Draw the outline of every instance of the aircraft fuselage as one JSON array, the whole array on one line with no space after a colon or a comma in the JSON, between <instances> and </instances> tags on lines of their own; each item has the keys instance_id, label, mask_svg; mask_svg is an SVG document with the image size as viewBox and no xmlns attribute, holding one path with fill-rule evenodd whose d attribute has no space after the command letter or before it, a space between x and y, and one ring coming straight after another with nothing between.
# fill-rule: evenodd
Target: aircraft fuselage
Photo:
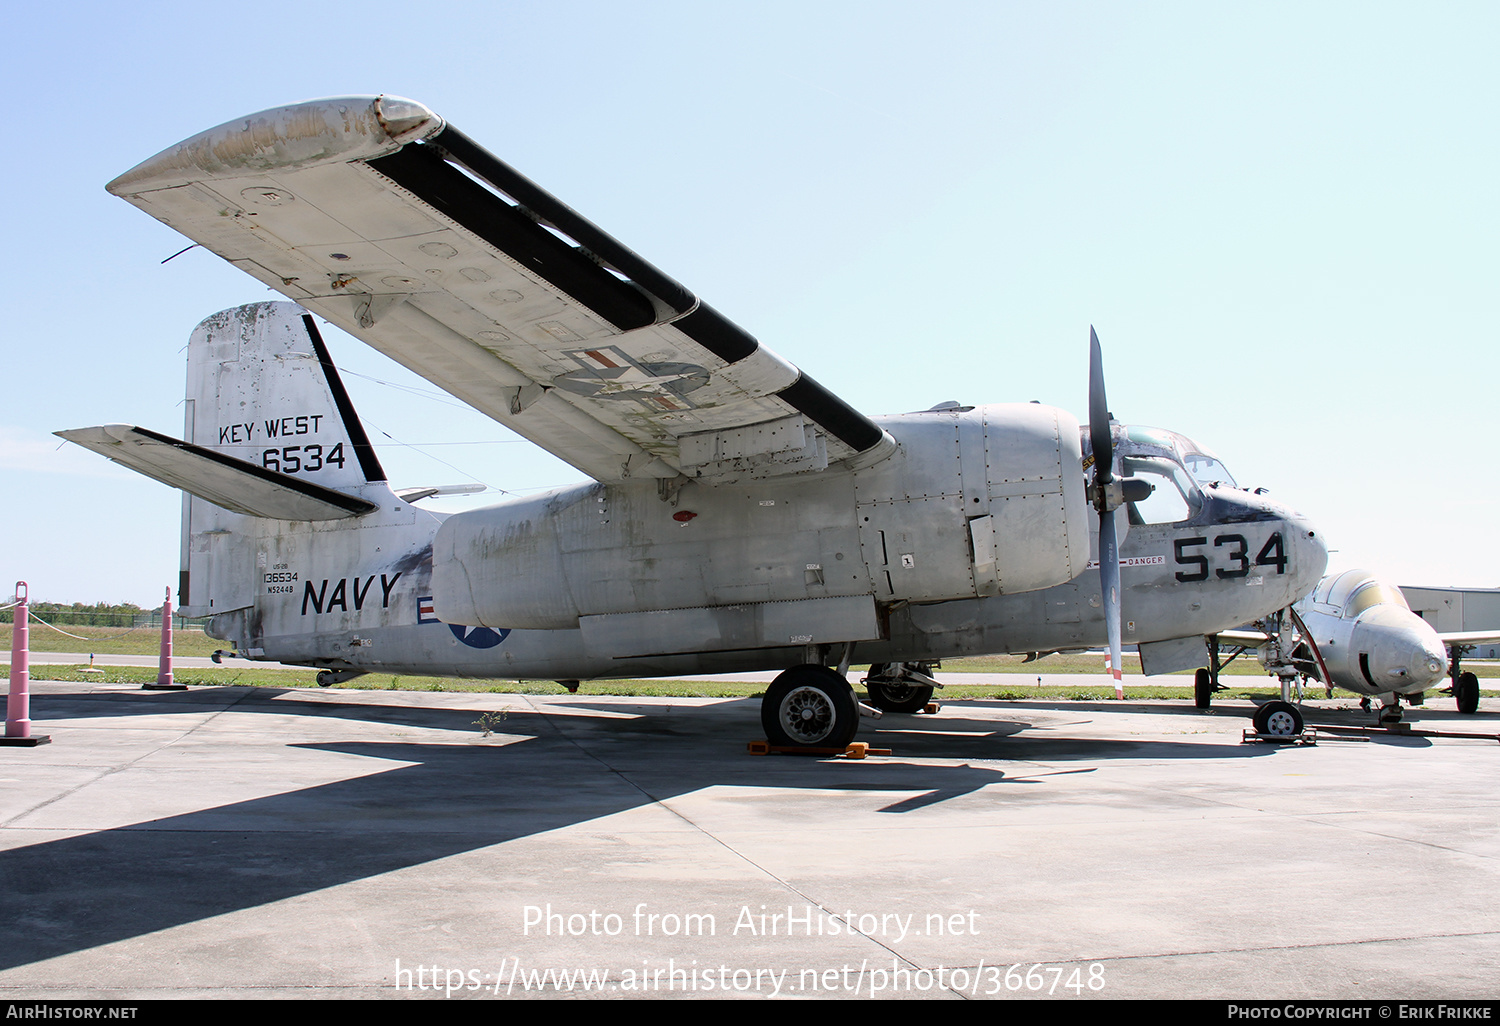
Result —
<instances>
[{"instance_id":1,"label":"aircraft fuselage","mask_svg":"<svg viewBox=\"0 0 1500 1026\"><path fill-rule=\"evenodd\" d=\"M689 484L667 502L655 482L589 483L446 518L390 500L353 530L284 522L251 534L237 560L260 577L253 607L224 615L210 629L253 657L337 668L488 678L578 679L786 668L809 661L809 651L854 641L857 661L928 661L970 655L1099 646L1106 637L1096 560L1098 533L1086 511L1079 514L1081 537L1057 526L1071 512L1058 469L1051 482L990 482L981 457L1011 407L981 407L972 412L934 412L878 419L902 448L878 468L713 486ZM1131 524L1121 545L1124 639L1127 644L1206 634L1282 609L1308 590L1324 569L1327 551L1304 519L1281 505L1239 489L1209 487L1188 517L1169 524ZM454 616L456 581L476 584L467 616ZM1005 523L992 551L993 519L1030 502L1035 506ZM1036 588L1036 576L1051 571L1065 580ZM1011 568L1025 577L1016 592L1006 590ZM966 443L982 460L965 463ZM378 502L373 483L360 494Z\"/></svg>"}]
</instances>

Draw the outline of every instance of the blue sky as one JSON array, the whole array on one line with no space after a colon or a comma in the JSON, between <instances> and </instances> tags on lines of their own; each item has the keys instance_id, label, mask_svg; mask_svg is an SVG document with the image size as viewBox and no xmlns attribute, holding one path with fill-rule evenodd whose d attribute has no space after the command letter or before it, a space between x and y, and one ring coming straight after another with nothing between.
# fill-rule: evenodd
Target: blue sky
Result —
<instances>
[{"instance_id":1,"label":"blue sky","mask_svg":"<svg viewBox=\"0 0 1500 1026\"><path fill-rule=\"evenodd\" d=\"M1 515L0 581L28 579L34 599L155 603L177 577L179 496L50 436L55 429L122 421L180 434L184 344L194 324L213 311L270 296L263 287L200 249L159 264L187 242L102 189L105 181L176 141L242 114L316 96L390 92L427 104L866 413L902 412L953 398L967 403L1039 400L1085 414L1088 325L1104 341L1111 408L1120 420L1174 427L1216 450L1243 484L1262 485L1312 517L1332 544L1334 567L1367 566L1406 584L1500 586L1500 554L1486 542L1500 505L1500 481L1479 464L1496 390L1496 130L1500 9L1491 4L811 3L471 3L30 5L12 13L0 79L8 101L7 228L0 467L10 497ZM345 336L330 332L333 350L396 485L480 481L517 492L571 482L580 476Z\"/></svg>"}]
</instances>

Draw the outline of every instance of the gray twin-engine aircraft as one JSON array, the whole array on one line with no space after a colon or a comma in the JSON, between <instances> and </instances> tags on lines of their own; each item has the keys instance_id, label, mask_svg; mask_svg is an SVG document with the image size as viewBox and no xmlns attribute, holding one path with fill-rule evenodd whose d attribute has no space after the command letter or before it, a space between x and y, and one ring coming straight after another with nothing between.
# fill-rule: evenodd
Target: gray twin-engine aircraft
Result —
<instances>
[{"instance_id":1,"label":"gray twin-engine aircraft","mask_svg":"<svg viewBox=\"0 0 1500 1026\"><path fill-rule=\"evenodd\" d=\"M190 341L185 441L120 424L60 434L185 492L182 611L214 617L209 630L249 657L324 667L323 684L371 671L559 680L782 668L762 703L763 726L776 744L838 748L854 737L861 708L845 676L853 658L871 664L871 703L892 711L919 708L931 694L933 664L949 656L1110 646L1117 677L1121 644L1201 637L1267 615L1307 593L1325 569L1326 547L1298 514L1234 486L1217 462L1182 435L1123 427L1108 415L1097 339L1092 344L1088 428L1064 411L1037 404L957 406L876 419L864 416L579 215L415 102L387 96L317 100L238 119L166 149L107 187L296 302L241 306L203 321ZM447 516L415 505L433 490L391 490L307 310L342 328L594 478L579 485Z\"/></svg>"},{"instance_id":2,"label":"gray twin-engine aircraft","mask_svg":"<svg viewBox=\"0 0 1500 1026\"><path fill-rule=\"evenodd\" d=\"M1411 610L1401 590L1366 570L1354 569L1325 577L1310 594L1292 606L1289 631L1224 631L1216 640L1255 649L1262 664L1271 674L1295 674L1359 694L1366 709L1373 698L1381 701L1380 722L1388 724L1401 722L1401 698L1414 705L1447 674L1459 713L1475 714L1480 699L1477 675L1461 668L1462 657L1475 646L1500 641L1500 631L1439 632ZM1289 721L1282 732L1295 733L1301 730L1300 712L1280 710ZM1217 686L1200 671L1197 683L1201 705L1207 704L1205 687ZM1256 713L1258 729L1269 727L1277 711Z\"/></svg>"}]
</instances>

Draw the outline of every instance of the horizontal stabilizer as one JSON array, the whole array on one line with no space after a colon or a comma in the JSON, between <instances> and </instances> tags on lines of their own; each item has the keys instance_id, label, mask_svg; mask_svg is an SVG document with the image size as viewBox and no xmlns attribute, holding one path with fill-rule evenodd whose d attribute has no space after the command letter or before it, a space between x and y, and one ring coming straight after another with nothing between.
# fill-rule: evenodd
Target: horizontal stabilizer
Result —
<instances>
[{"instance_id":1,"label":"horizontal stabilizer","mask_svg":"<svg viewBox=\"0 0 1500 1026\"><path fill-rule=\"evenodd\" d=\"M108 425L54 432L61 437L103 455L121 465L231 511L252 516L291 521L316 521L349 518L375 511L376 505L364 499L271 471L242 460L142 428L126 425Z\"/></svg>"},{"instance_id":2,"label":"horizontal stabilizer","mask_svg":"<svg viewBox=\"0 0 1500 1026\"><path fill-rule=\"evenodd\" d=\"M464 483L466 484L439 486L421 486L399 489L395 493L397 497L407 502L415 502L428 497L467 494L473 494L485 491L488 486L477 483Z\"/></svg>"}]
</instances>

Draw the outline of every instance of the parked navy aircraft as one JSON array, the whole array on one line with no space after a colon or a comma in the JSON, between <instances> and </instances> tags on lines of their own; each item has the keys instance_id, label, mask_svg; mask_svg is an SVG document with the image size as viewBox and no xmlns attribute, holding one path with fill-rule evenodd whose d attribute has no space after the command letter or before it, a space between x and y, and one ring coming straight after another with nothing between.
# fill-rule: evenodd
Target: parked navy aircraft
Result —
<instances>
[{"instance_id":1,"label":"parked navy aircraft","mask_svg":"<svg viewBox=\"0 0 1500 1026\"><path fill-rule=\"evenodd\" d=\"M1036 404L957 406L873 419L859 413L685 289L419 104L385 95L312 101L235 120L166 149L107 187L293 300L231 309L200 324L189 345L185 438L117 424L59 434L186 492L180 590L185 614L213 616L209 630L249 657L322 667L323 684L370 672L577 679L783 668L761 704L766 734L780 744L841 748L855 735L860 708L845 675L853 658L878 664L869 686L875 704L906 709L942 657L1109 645L1117 673L1120 645L1203 635L1266 615L1305 594L1326 567L1325 545L1299 514L1228 483L1206 483L1192 472L1215 464L1186 437L1158 431L1142 443L1108 414L1097 339L1092 340L1088 427L1063 410ZM589 475L591 482L448 516L421 509L419 491L393 491L340 383L311 312L325 318Z\"/></svg>"},{"instance_id":2,"label":"parked navy aircraft","mask_svg":"<svg viewBox=\"0 0 1500 1026\"><path fill-rule=\"evenodd\" d=\"M1445 675L1449 677L1459 713L1472 714L1478 709L1479 687L1476 675L1461 669L1461 658L1471 647L1500 640L1500 632L1439 632L1412 611L1399 589L1365 570L1356 569L1325 577L1311 593L1293 606L1296 617L1287 636L1250 631L1220 632L1219 641L1256 648L1261 662L1273 674L1280 668L1365 697L1382 701L1381 722L1400 722L1402 697L1413 704ZM1300 715L1295 729L1300 732Z\"/></svg>"}]
</instances>

